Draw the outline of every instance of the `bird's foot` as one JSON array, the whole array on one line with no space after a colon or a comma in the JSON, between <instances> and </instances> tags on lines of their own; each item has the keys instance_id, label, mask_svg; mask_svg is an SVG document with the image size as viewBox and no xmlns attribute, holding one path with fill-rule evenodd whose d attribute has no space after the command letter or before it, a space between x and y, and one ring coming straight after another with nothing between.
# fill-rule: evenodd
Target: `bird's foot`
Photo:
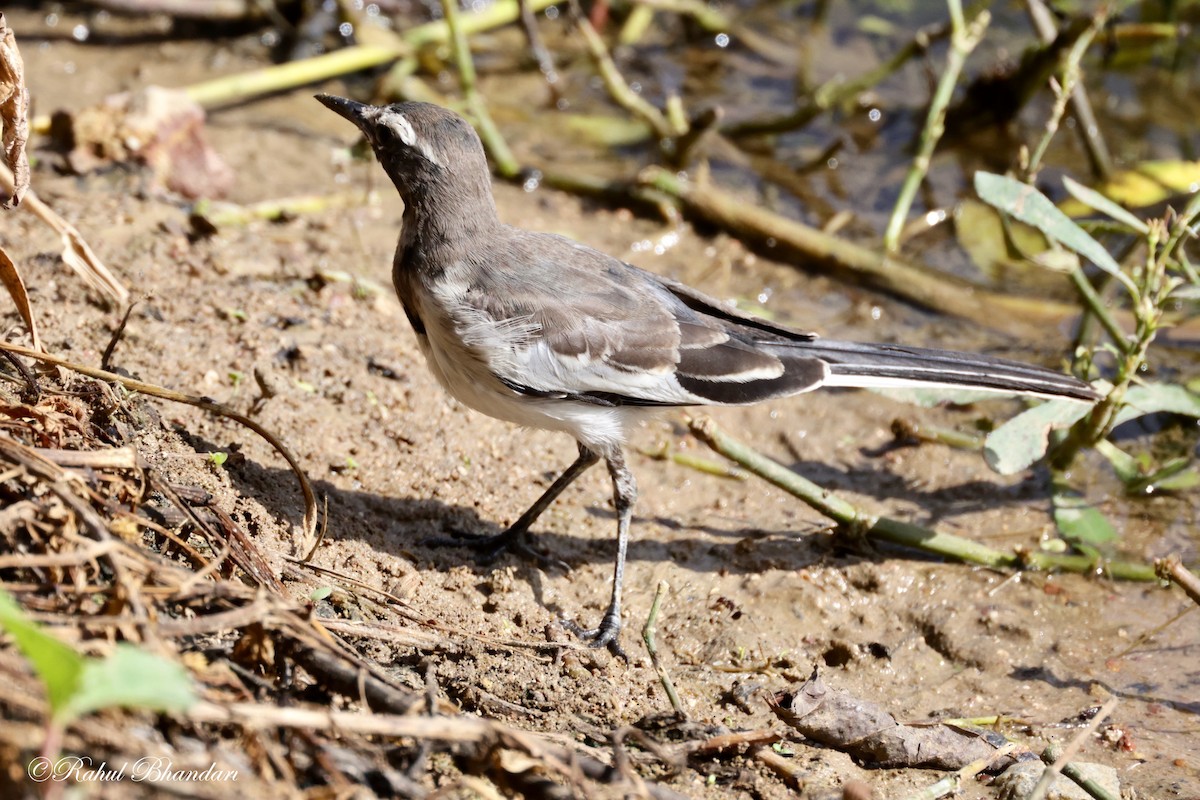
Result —
<instances>
[{"instance_id":1,"label":"bird's foot","mask_svg":"<svg viewBox=\"0 0 1200 800\"><path fill-rule=\"evenodd\" d=\"M483 535L452 529L446 535L423 540L424 545L439 547L466 547L480 553L479 562L483 564L490 564L508 552L536 562L544 567L569 572L569 566L561 560L538 552L524 542L524 530L511 527L497 534Z\"/></svg>"},{"instance_id":2,"label":"bird's foot","mask_svg":"<svg viewBox=\"0 0 1200 800\"><path fill-rule=\"evenodd\" d=\"M580 639L587 640L590 646L596 648L605 647L614 655L628 662L630 658L620 645L620 637L621 623L619 610L610 608L605 614L597 628L587 629L583 628L573 621L564 619L560 623Z\"/></svg>"}]
</instances>

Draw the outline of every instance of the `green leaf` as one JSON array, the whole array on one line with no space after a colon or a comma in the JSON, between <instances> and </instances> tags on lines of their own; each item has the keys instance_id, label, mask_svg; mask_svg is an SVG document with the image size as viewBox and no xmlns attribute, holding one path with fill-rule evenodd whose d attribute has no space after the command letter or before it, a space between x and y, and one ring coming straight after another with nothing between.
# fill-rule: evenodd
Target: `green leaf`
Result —
<instances>
[{"instance_id":1,"label":"green leaf","mask_svg":"<svg viewBox=\"0 0 1200 800\"><path fill-rule=\"evenodd\" d=\"M1156 478L1147 489L1154 492L1182 492L1197 488L1200 484L1200 472L1194 467L1190 467L1168 476Z\"/></svg>"},{"instance_id":2,"label":"green leaf","mask_svg":"<svg viewBox=\"0 0 1200 800\"><path fill-rule=\"evenodd\" d=\"M1046 236L1090 260L1101 269L1116 277L1122 276L1120 267L1104 247L1081 228L1035 188L1009 177L980 171L975 173L975 190L981 199L1018 220L1041 230Z\"/></svg>"},{"instance_id":3,"label":"green leaf","mask_svg":"<svg viewBox=\"0 0 1200 800\"><path fill-rule=\"evenodd\" d=\"M977 402L1002 398L1007 396L1000 392L945 387L929 388L889 387L885 388L875 387L867 389L871 392L900 402L904 402L924 408L935 408L950 403L958 405L969 405Z\"/></svg>"},{"instance_id":4,"label":"green leaf","mask_svg":"<svg viewBox=\"0 0 1200 800\"><path fill-rule=\"evenodd\" d=\"M73 718L99 709L117 706L162 711L184 711L196 701L191 679L186 669L179 663L126 644L118 644L112 654L104 659L88 659L84 665L77 691L71 698L66 711Z\"/></svg>"},{"instance_id":5,"label":"green leaf","mask_svg":"<svg viewBox=\"0 0 1200 800\"><path fill-rule=\"evenodd\" d=\"M1133 488L1137 494L1150 494L1160 491L1170 491L1171 487L1182 488L1190 488L1185 474L1189 471L1190 459L1186 457L1177 457L1163 464L1157 469L1144 476Z\"/></svg>"},{"instance_id":6,"label":"green leaf","mask_svg":"<svg viewBox=\"0 0 1200 800\"><path fill-rule=\"evenodd\" d=\"M1002 425L988 435L984 448L985 461L999 474L1013 474L1026 468L1045 455L1051 430L1069 426L1091 411L1090 405L1067 400L1054 400L1028 409Z\"/></svg>"},{"instance_id":7,"label":"green leaf","mask_svg":"<svg viewBox=\"0 0 1200 800\"><path fill-rule=\"evenodd\" d=\"M1170 292L1171 299L1184 300L1200 300L1200 285L1183 283Z\"/></svg>"},{"instance_id":8,"label":"green leaf","mask_svg":"<svg viewBox=\"0 0 1200 800\"><path fill-rule=\"evenodd\" d=\"M0 590L0 624L15 640L18 647L32 665L45 686L52 715L58 722L65 723L87 712L116 705L157 710L184 710L196 700L189 675L182 665L125 644L118 645L112 655L105 659L87 659L28 619L11 596Z\"/></svg>"},{"instance_id":9,"label":"green leaf","mask_svg":"<svg viewBox=\"0 0 1200 800\"><path fill-rule=\"evenodd\" d=\"M1056 526L1062 538L1088 555L1099 557L1106 546L1119 539L1119 534L1105 516L1076 492L1061 484L1056 484L1052 497L1053 513Z\"/></svg>"},{"instance_id":10,"label":"green leaf","mask_svg":"<svg viewBox=\"0 0 1200 800\"><path fill-rule=\"evenodd\" d=\"M66 712L69 702L79 689L85 660L68 645L47 633L40 626L28 619L16 601L7 593L0 589L0 624L14 639L18 647L34 668L46 689L48 702L53 716L60 717Z\"/></svg>"},{"instance_id":11,"label":"green leaf","mask_svg":"<svg viewBox=\"0 0 1200 800\"><path fill-rule=\"evenodd\" d=\"M1148 383L1130 387L1124 396L1124 405L1115 417L1114 427L1142 416L1157 413L1171 413L1200 419L1200 398L1182 386L1171 384Z\"/></svg>"},{"instance_id":12,"label":"green leaf","mask_svg":"<svg viewBox=\"0 0 1200 800\"><path fill-rule=\"evenodd\" d=\"M1132 456L1118 448L1108 440L1100 440L1094 445L1094 449L1108 460L1118 478L1127 488L1140 480L1144 477L1144 473L1138 460Z\"/></svg>"},{"instance_id":13,"label":"green leaf","mask_svg":"<svg viewBox=\"0 0 1200 800\"><path fill-rule=\"evenodd\" d=\"M327 598L332 594L333 590L332 586L325 586L315 589L310 595L310 600L314 602L318 602Z\"/></svg>"},{"instance_id":14,"label":"green leaf","mask_svg":"<svg viewBox=\"0 0 1200 800\"><path fill-rule=\"evenodd\" d=\"M1110 178L1096 188L1102 195L1128 208L1143 208L1170 201L1173 197L1194 194L1196 185L1200 183L1200 161L1161 160L1140 162L1128 169L1116 171ZM1063 211L1069 215L1074 216L1085 213L1082 207L1092 205L1080 197L1077 201L1067 201L1062 204Z\"/></svg>"},{"instance_id":15,"label":"green leaf","mask_svg":"<svg viewBox=\"0 0 1200 800\"><path fill-rule=\"evenodd\" d=\"M1150 231L1148 225L1123 207L1096 191L1079 183L1068 177L1064 177L1063 182L1066 189L1075 199L1092 209L1101 213L1115 220L1144 235Z\"/></svg>"},{"instance_id":16,"label":"green leaf","mask_svg":"<svg viewBox=\"0 0 1200 800\"><path fill-rule=\"evenodd\" d=\"M1119 449L1109 441L1101 440L1094 448L1110 462L1118 478L1124 485L1126 491L1134 496L1164 492L1186 491L1200 485L1200 473L1192 466L1190 457L1177 457L1155 468L1147 455L1136 458Z\"/></svg>"}]
</instances>

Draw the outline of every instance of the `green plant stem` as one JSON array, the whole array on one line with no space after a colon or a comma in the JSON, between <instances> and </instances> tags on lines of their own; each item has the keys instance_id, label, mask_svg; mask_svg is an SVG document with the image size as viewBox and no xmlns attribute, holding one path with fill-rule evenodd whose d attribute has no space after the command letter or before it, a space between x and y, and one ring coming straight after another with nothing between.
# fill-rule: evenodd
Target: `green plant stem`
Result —
<instances>
[{"instance_id":1,"label":"green plant stem","mask_svg":"<svg viewBox=\"0 0 1200 800\"><path fill-rule=\"evenodd\" d=\"M1172 241L1162 221L1154 221L1146 237L1146 262L1136 271L1133 280L1125 276L1126 281L1132 281L1130 292L1133 299L1135 330L1133 335L1124 339L1128 346L1120 353L1112 388L1101 402L1087 415L1076 423L1050 455L1049 462L1053 469L1066 470L1080 450L1092 446L1111 431L1129 385L1137 378L1146 362L1148 350L1161 326L1165 307L1174 284L1166 270ZM1103 307L1088 300L1094 314ZM1167 246L1158 247L1165 240Z\"/></svg>"},{"instance_id":2,"label":"green plant stem","mask_svg":"<svg viewBox=\"0 0 1200 800\"><path fill-rule=\"evenodd\" d=\"M572 2L571 6L575 24L583 38L589 54L610 96L622 107L649 125L660 140L671 140L686 133L687 127L677 128L665 114L634 91L625 80L612 58L605 43L585 15L580 12L576 3Z\"/></svg>"},{"instance_id":3,"label":"green plant stem","mask_svg":"<svg viewBox=\"0 0 1200 800\"><path fill-rule=\"evenodd\" d=\"M665 581L659 581L653 601L642 632L645 645L653 665L671 705L676 714L682 718L686 717L670 675L659 660L656 642L656 625L662 602L669 590L669 584Z\"/></svg>"},{"instance_id":4,"label":"green plant stem","mask_svg":"<svg viewBox=\"0 0 1200 800\"><path fill-rule=\"evenodd\" d=\"M1094 327L1098 322L1109 335L1112 345L1122 354L1129 348L1129 336L1102 298L1113 278L1109 273L1103 271L1096 275L1094 280L1088 278L1077 266L1070 275L1073 284L1082 297L1082 312L1076 330L1071 350L1076 356L1075 362L1077 367L1082 356L1090 358L1094 355L1087 347L1089 342L1093 341ZM1141 238L1130 238L1120 254L1114 256L1119 264L1127 263L1132 255L1141 245ZM1129 228L1115 225L1117 234L1124 236L1128 234ZM1089 369L1091 364L1085 364L1083 369ZM1148 232L1148 226L1142 233Z\"/></svg>"},{"instance_id":5,"label":"green plant stem","mask_svg":"<svg viewBox=\"0 0 1200 800\"><path fill-rule=\"evenodd\" d=\"M538 27L536 17L530 5L529 0L518 0L520 22L530 51L544 79L551 103L557 106L561 98L561 90L554 60L546 45Z\"/></svg>"},{"instance_id":6,"label":"green plant stem","mask_svg":"<svg viewBox=\"0 0 1200 800\"><path fill-rule=\"evenodd\" d=\"M1085 776L1076 763L1068 762L1061 767L1061 774L1074 782L1096 800L1120 800L1121 796L1110 792L1103 786L1097 782ZM1048 746L1043 754L1043 759L1050 759L1051 763L1061 754L1062 748L1057 743Z\"/></svg>"},{"instance_id":7,"label":"green plant stem","mask_svg":"<svg viewBox=\"0 0 1200 800\"><path fill-rule=\"evenodd\" d=\"M924 442L931 442L941 444L954 449L976 452L983 452L986 437L957 430L930 425L917 425L900 419L893 421L892 430L898 439L909 438Z\"/></svg>"},{"instance_id":8,"label":"green plant stem","mask_svg":"<svg viewBox=\"0 0 1200 800\"><path fill-rule=\"evenodd\" d=\"M1106 180L1112 171L1112 162L1110 153L1102 135L1083 83L1077 81L1070 91L1071 108L1078 123L1078 131L1085 145L1094 174L1101 180ZM1027 9L1032 22L1044 44L1051 44L1057 36L1057 32L1053 16L1042 0L1027 0ZM1087 35L1091 39L1100 28L1093 26ZM1108 9L1102 6L1099 12L1107 17ZM1077 73L1078 59L1075 63Z\"/></svg>"},{"instance_id":9,"label":"green plant stem","mask_svg":"<svg viewBox=\"0 0 1200 800\"><path fill-rule=\"evenodd\" d=\"M450 34L450 41L467 107L476 122L480 137L493 161L498 173L505 178L512 178L520 172L520 166L491 117L485 101L477 88L476 74L465 32L459 13L457 0L442 0L444 19Z\"/></svg>"},{"instance_id":10,"label":"green plant stem","mask_svg":"<svg viewBox=\"0 0 1200 800\"><path fill-rule=\"evenodd\" d=\"M1164 247L1165 255L1169 258L1183 257L1184 255L1180 249L1181 245L1189 238L1195 236L1196 232L1191 230L1193 224L1200 215L1200 192L1193 192L1188 202L1170 229L1169 235Z\"/></svg>"},{"instance_id":11,"label":"green plant stem","mask_svg":"<svg viewBox=\"0 0 1200 800\"><path fill-rule=\"evenodd\" d=\"M919 30L904 46L878 67L849 80L838 78L831 79L813 91L805 104L794 111L782 116L731 123L721 129L726 136L736 137L785 132L801 128L826 111L860 95L896 72L911 59L926 52L930 44L949 35L950 28L945 24Z\"/></svg>"},{"instance_id":12,"label":"green plant stem","mask_svg":"<svg viewBox=\"0 0 1200 800\"><path fill-rule=\"evenodd\" d=\"M753 29L738 23L736 17L727 15L713 5L699 0L632 0L633 10L631 17L643 9L690 16L699 27L710 33L726 33L733 40L766 59L783 63L791 63L795 51L781 42L756 33Z\"/></svg>"},{"instance_id":13,"label":"green plant stem","mask_svg":"<svg viewBox=\"0 0 1200 800\"><path fill-rule=\"evenodd\" d=\"M676 139L672 162L679 165L687 165L693 152L702 149L701 145L709 138L709 134L716 129L723 116L723 111L718 107L706 109L690 122L681 117L675 124L686 126L686 132ZM677 108L682 116L682 105L672 102L668 108Z\"/></svg>"},{"instance_id":14,"label":"green plant stem","mask_svg":"<svg viewBox=\"0 0 1200 800\"><path fill-rule=\"evenodd\" d=\"M262 95L286 90L388 63L407 54L395 47L374 45L358 45L318 56L249 72L225 76L191 86L183 90L191 100L207 108L232 104Z\"/></svg>"},{"instance_id":15,"label":"green plant stem","mask_svg":"<svg viewBox=\"0 0 1200 800\"><path fill-rule=\"evenodd\" d=\"M947 5L953 31L959 33L963 31L965 27L965 20L961 3L961 0L947 0Z\"/></svg>"},{"instance_id":16,"label":"green plant stem","mask_svg":"<svg viewBox=\"0 0 1200 800\"><path fill-rule=\"evenodd\" d=\"M1083 299L1087 312L1097 320L1109 335L1114 346L1123 353L1128 351L1131 346L1128 336L1106 306L1102 298L1079 266L1075 266L1070 273L1071 282Z\"/></svg>"},{"instance_id":17,"label":"green plant stem","mask_svg":"<svg viewBox=\"0 0 1200 800\"><path fill-rule=\"evenodd\" d=\"M636 44L645 34L653 20L654 10L650 6L640 3L633 6L618 35L618 43L623 46L630 46Z\"/></svg>"},{"instance_id":18,"label":"green plant stem","mask_svg":"<svg viewBox=\"0 0 1200 800\"><path fill-rule=\"evenodd\" d=\"M1025 181L1032 184L1035 180L1043 158L1051 142L1058 130L1069 101L1076 96L1077 91L1080 87L1080 63L1095 36L1102 28L1108 17L1106 7L1102 5L1093 18L1091 23L1072 45L1066 56L1056 94L1055 102L1043 134L1034 151L1025 170ZM1055 36L1051 35L1047 41L1052 41ZM1087 95L1082 95L1085 103Z\"/></svg>"},{"instance_id":19,"label":"green plant stem","mask_svg":"<svg viewBox=\"0 0 1200 800\"><path fill-rule=\"evenodd\" d=\"M1119 695L1113 695L1106 701L1083 729L1079 731L1066 747L1047 747L1041 758L1048 765L1028 796L1028 800L1043 800L1059 773L1065 774L1065 767L1069 764L1084 742L1090 738L1120 702ZM1101 795L1092 795L1098 799L1110 797L1106 791Z\"/></svg>"},{"instance_id":20,"label":"green plant stem","mask_svg":"<svg viewBox=\"0 0 1200 800\"><path fill-rule=\"evenodd\" d=\"M550 188L609 203L619 204L647 214L662 213L663 206L671 204L675 200L651 187L639 185L631 181L613 180L581 174L575 171L546 171L536 170L537 179L540 184Z\"/></svg>"},{"instance_id":21,"label":"green plant stem","mask_svg":"<svg viewBox=\"0 0 1200 800\"><path fill-rule=\"evenodd\" d=\"M1060 442L1053 447L1048 456L1048 461L1052 472L1059 473L1067 471L1081 449L1092 446L1106 435L1121 405L1128 383L1128 376L1125 366L1134 360L1127 356L1122 361L1118 371L1118 377L1113 389L1084 417L1073 425Z\"/></svg>"},{"instance_id":22,"label":"green plant stem","mask_svg":"<svg viewBox=\"0 0 1200 800\"><path fill-rule=\"evenodd\" d=\"M1156 580L1152 565L1115 561L1098 561L1094 558L1032 551L1007 553L967 539L887 517L873 515L806 479L721 430L710 418L692 419L688 424L692 433L722 455L794 496L850 532L863 535L868 539L902 545L951 559L996 568L1055 570L1083 573L1101 572L1113 578L1140 581Z\"/></svg>"},{"instance_id":23,"label":"green plant stem","mask_svg":"<svg viewBox=\"0 0 1200 800\"><path fill-rule=\"evenodd\" d=\"M935 91L920 138L918 152L905 178L885 231L883 240L885 252L897 253L901 233L916 193L928 172L934 150L945 129L945 118L954 90L967 58L980 42L990 21L990 13L985 10L980 12L968 26L964 24L960 0L949 0L951 23L950 49L945 69Z\"/></svg>"},{"instance_id":24,"label":"green plant stem","mask_svg":"<svg viewBox=\"0 0 1200 800\"><path fill-rule=\"evenodd\" d=\"M520 18L520 8L517 0L496 0L479 11L461 16L461 26L463 34L467 36L511 24ZM451 38L450 30L445 20L439 20L417 26L404 32L401 37L405 42L417 48L433 44L448 42ZM531 12L537 14L562 0L528 0L528 5Z\"/></svg>"},{"instance_id":25,"label":"green plant stem","mask_svg":"<svg viewBox=\"0 0 1200 800\"><path fill-rule=\"evenodd\" d=\"M417 74L421 64L417 56L401 58L391 66L386 75L376 85L376 94L384 102L415 101L432 103L461 110L453 101L445 96Z\"/></svg>"},{"instance_id":26,"label":"green plant stem","mask_svg":"<svg viewBox=\"0 0 1200 800\"><path fill-rule=\"evenodd\" d=\"M381 65L411 54L420 47L450 40L451 33L446 19L415 26L386 44L362 44L303 60L215 79L189 87L185 91L192 100L205 107L221 106L243 101L264 94L281 91ZM461 22L462 36L506 25L517 20L520 12L516 0L498 0L481 11L463 16ZM554 0L529 0L531 9L536 13L554 4Z\"/></svg>"},{"instance_id":27,"label":"green plant stem","mask_svg":"<svg viewBox=\"0 0 1200 800\"><path fill-rule=\"evenodd\" d=\"M736 480L744 480L748 477L746 473L731 465L726 461L704 457L692 452L683 452L672 449L669 445L665 444L657 451L639 449L639 453L649 458L662 461L670 461L680 466L713 476Z\"/></svg>"}]
</instances>

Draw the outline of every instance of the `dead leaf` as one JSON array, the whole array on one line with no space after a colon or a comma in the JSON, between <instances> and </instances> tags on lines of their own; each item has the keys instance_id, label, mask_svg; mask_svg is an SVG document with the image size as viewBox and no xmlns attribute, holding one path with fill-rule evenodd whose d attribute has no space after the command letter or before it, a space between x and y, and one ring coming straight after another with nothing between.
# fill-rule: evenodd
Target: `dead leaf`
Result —
<instances>
[{"instance_id":1,"label":"dead leaf","mask_svg":"<svg viewBox=\"0 0 1200 800\"><path fill-rule=\"evenodd\" d=\"M9 199L2 206L7 209L15 208L26 196L30 195L29 209L62 235L64 246L63 260L95 287L124 303L129 293L111 274L75 229L29 192L30 171L26 149L29 129L28 115L29 93L24 81L24 67L12 29L8 27L4 15L0 12L0 122L3 126L0 142L4 152L4 164L0 166L0 188L8 189ZM23 279L12 260L0 250L0 280L13 298L19 312L30 331L34 349L42 350Z\"/></svg>"},{"instance_id":2,"label":"dead leaf","mask_svg":"<svg viewBox=\"0 0 1200 800\"><path fill-rule=\"evenodd\" d=\"M4 250L0 247L0 283L3 283L13 300L22 319L25 323L30 333L34 349L43 351L24 282L17 268Z\"/></svg>"},{"instance_id":3,"label":"dead leaf","mask_svg":"<svg viewBox=\"0 0 1200 800\"><path fill-rule=\"evenodd\" d=\"M149 86L137 91L111 95L99 104L72 114L61 112L54 115L50 132L68 152L67 161L71 169L81 174L112 163L134 162L147 166L155 183L189 198L218 198L224 196L233 185L234 173L207 143L204 134L205 111L183 91Z\"/></svg>"},{"instance_id":4,"label":"dead leaf","mask_svg":"<svg viewBox=\"0 0 1200 800\"><path fill-rule=\"evenodd\" d=\"M15 208L21 201L30 186L30 171L26 148L29 130L28 115L29 93L24 80L24 65L16 44L14 32L7 26L4 15L0 12L0 123L4 124L0 144L4 152L4 158L14 177L12 195L2 206L7 209Z\"/></svg>"},{"instance_id":5,"label":"dead leaf","mask_svg":"<svg viewBox=\"0 0 1200 800\"><path fill-rule=\"evenodd\" d=\"M1127 169L1119 170L1103 183L1094 188L1104 196L1127 208L1134 209L1146 208L1160 203L1186 199L1200 182L1200 161L1172 160L1151 160L1137 163ZM1082 217L1092 213L1092 209L1073 197L1060 204L1061 211L1073 217ZM1182 201L1175 206L1182 208Z\"/></svg>"},{"instance_id":6,"label":"dead leaf","mask_svg":"<svg viewBox=\"0 0 1200 800\"><path fill-rule=\"evenodd\" d=\"M771 710L784 722L809 739L845 752L864 765L891 768L926 768L957 770L976 761L984 761L997 755L1000 743L994 743L985 738L985 733L939 723L924 725L902 725L880 705L856 697L845 691L827 687L815 669L809 680L796 691L778 693L770 703ZM998 770L1006 767L1015 760L1010 756L1003 756L990 766Z\"/></svg>"},{"instance_id":7,"label":"dead leaf","mask_svg":"<svg viewBox=\"0 0 1200 800\"><path fill-rule=\"evenodd\" d=\"M25 423L23 427L26 431L36 433L44 446L57 447L62 445L65 437L85 437L89 432L83 405L76 398L49 396L36 405L0 403L0 417Z\"/></svg>"}]
</instances>

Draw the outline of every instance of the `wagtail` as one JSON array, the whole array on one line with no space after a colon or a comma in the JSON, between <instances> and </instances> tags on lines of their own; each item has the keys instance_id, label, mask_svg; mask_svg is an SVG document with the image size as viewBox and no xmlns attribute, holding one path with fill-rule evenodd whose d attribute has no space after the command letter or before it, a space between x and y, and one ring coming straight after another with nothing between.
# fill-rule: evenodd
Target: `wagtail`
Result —
<instances>
[{"instance_id":1,"label":"wagtail","mask_svg":"<svg viewBox=\"0 0 1200 800\"><path fill-rule=\"evenodd\" d=\"M622 580L637 485L622 452L631 427L649 411L682 406L751 404L827 387L946 386L1094 402L1099 395L1086 383L1052 370L986 356L905 346L825 340L742 312L678 282L648 272L562 236L523 230L499 221L483 147L473 127L456 113L432 104L412 102L376 107L325 94L316 99L357 126L403 198L403 225L393 263L394 286L432 373L453 397L484 414L523 425L568 433L576 439L580 455L513 525L489 542L515 545L550 503L587 469L603 459L611 476L617 520L617 551L610 603L597 628L579 632L595 645L619 650Z\"/></svg>"}]
</instances>

